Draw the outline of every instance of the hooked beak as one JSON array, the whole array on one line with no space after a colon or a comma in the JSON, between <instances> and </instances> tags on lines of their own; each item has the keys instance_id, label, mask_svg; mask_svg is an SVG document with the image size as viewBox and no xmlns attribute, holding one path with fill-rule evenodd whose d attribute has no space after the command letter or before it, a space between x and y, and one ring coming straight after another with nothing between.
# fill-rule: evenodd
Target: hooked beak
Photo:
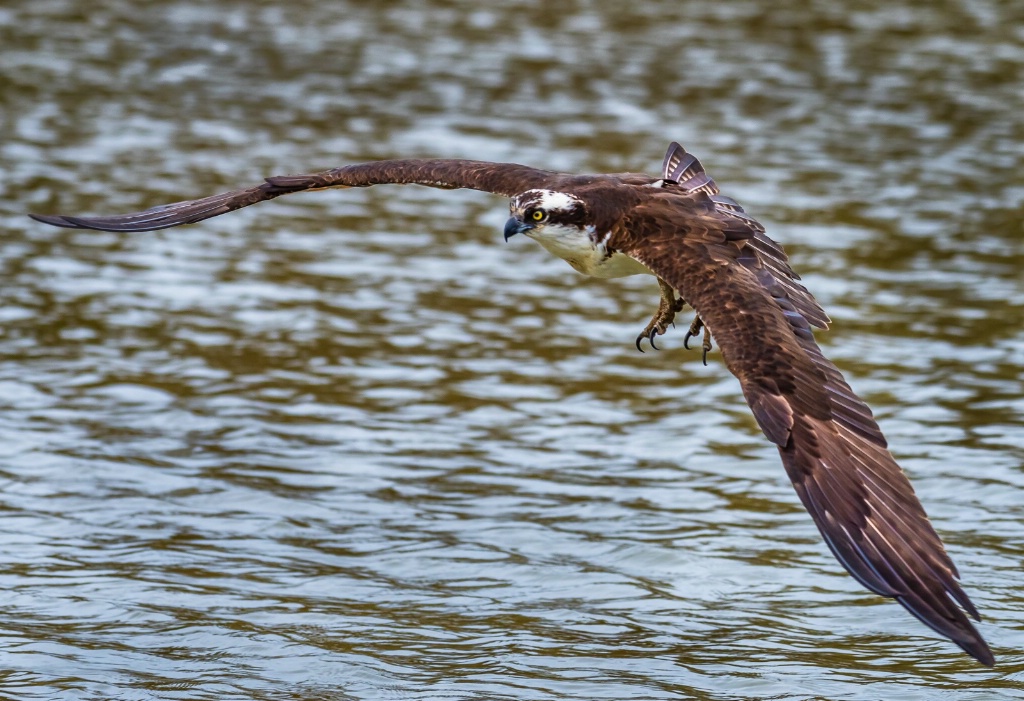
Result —
<instances>
[{"instance_id":1,"label":"hooked beak","mask_svg":"<svg viewBox=\"0 0 1024 701\"><path fill-rule=\"evenodd\" d=\"M513 216L508 219L504 227L504 237L505 241L515 235L529 230L534 228L532 224L524 222Z\"/></svg>"}]
</instances>

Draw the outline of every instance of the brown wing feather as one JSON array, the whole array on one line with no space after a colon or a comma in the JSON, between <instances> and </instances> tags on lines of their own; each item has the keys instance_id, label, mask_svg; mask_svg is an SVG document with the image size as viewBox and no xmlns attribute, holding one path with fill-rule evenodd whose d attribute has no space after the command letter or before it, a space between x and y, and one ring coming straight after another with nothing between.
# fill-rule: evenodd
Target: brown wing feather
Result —
<instances>
[{"instance_id":1,"label":"brown wing feather","mask_svg":"<svg viewBox=\"0 0 1024 701\"><path fill-rule=\"evenodd\" d=\"M617 248L646 264L653 272L677 289L713 332L728 369L739 378L743 392L765 434L778 446L786 469L800 497L835 556L854 577L873 592L895 598L917 618L955 642L986 666L994 663L992 653L958 604L977 619L979 615L957 580L959 574L930 523L910 483L887 449L885 441L867 406L852 391L835 366L822 355L800 306L789 298L790 289L752 248L751 233L730 229L705 198L651 197L651 203L639 206L618 239ZM690 222L686 230L680 230L680 221Z\"/></svg>"},{"instance_id":2,"label":"brown wing feather","mask_svg":"<svg viewBox=\"0 0 1024 701\"><path fill-rule=\"evenodd\" d=\"M715 181L709 177L699 160L676 142L672 142L668 148L663 165L663 178L690 192L701 192L708 195L714 206L716 213L732 228L740 228L749 231L748 251L757 257L762 267L784 288L791 303L812 326L826 330L831 320L803 285L799 283L800 277L790 267L788 257L782 248L767 235L764 226L748 215L736 201L729 197L722 195Z\"/></svg>"},{"instance_id":3,"label":"brown wing feather","mask_svg":"<svg viewBox=\"0 0 1024 701\"><path fill-rule=\"evenodd\" d=\"M350 165L312 174L270 177L256 186L199 199L178 202L124 215L92 217L29 214L32 218L48 224L68 228L134 232L155 230L193 223L294 192L331 188L365 187L381 184L415 184L447 189L472 189L510 196L529 189L552 186L568 176L516 164L450 159L427 160L392 160Z\"/></svg>"}]
</instances>

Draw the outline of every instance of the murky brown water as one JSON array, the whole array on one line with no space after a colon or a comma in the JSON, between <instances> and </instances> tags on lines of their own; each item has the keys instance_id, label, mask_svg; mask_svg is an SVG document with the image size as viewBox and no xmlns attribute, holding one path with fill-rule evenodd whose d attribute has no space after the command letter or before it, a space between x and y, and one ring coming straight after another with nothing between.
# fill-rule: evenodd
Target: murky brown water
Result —
<instances>
[{"instance_id":1,"label":"murky brown water","mask_svg":"<svg viewBox=\"0 0 1024 701\"><path fill-rule=\"evenodd\" d=\"M383 3L221 3L10 0L0 8L0 280L0 684L6 698L173 699L1024 699L1024 227L1024 4L983 0L923 4L586 2L554 6L439 2L417 11ZM869 401L961 569L1000 665L986 671L889 602L864 592L831 558L715 352L707 369L670 333L660 353L637 354L632 341L658 299L652 280L586 281L527 240L500 241L506 202L478 193L393 188L302 195L162 234L114 235L56 230L27 220L25 211L116 213L237 187L266 176L383 157L442 156L510 160L570 171L656 170L671 138L698 154L725 190L770 227L837 323L822 343Z\"/></svg>"}]
</instances>

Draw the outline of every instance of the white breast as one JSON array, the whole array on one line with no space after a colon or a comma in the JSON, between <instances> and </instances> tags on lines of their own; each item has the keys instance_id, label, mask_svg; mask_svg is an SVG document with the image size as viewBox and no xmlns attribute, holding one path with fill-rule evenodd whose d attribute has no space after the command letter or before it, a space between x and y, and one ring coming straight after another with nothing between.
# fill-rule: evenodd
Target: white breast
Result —
<instances>
[{"instance_id":1,"label":"white breast","mask_svg":"<svg viewBox=\"0 0 1024 701\"><path fill-rule=\"evenodd\" d=\"M613 278L639 274L654 274L647 267L630 257L617 252L609 256L604 241L595 241L594 233L591 226L586 231L573 227L550 225L525 233L529 237L534 239L550 252L568 262L574 269L583 274L601 278Z\"/></svg>"}]
</instances>

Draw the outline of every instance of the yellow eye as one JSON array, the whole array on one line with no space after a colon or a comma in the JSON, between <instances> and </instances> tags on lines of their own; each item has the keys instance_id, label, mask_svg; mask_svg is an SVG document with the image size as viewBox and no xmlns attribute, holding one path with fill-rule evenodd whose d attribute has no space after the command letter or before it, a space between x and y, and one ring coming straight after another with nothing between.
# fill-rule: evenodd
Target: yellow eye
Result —
<instances>
[{"instance_id":1,"label":"yellow eye","mask_svg":"<svg viewBox=\"0 0 1024 701\"><path fill-rule=\"evenodd\" d=\"M531 218L535 221L539 222L545 218L545 214L543 210L538 209L533 211Z\"/></svg>"}]
</instances>

